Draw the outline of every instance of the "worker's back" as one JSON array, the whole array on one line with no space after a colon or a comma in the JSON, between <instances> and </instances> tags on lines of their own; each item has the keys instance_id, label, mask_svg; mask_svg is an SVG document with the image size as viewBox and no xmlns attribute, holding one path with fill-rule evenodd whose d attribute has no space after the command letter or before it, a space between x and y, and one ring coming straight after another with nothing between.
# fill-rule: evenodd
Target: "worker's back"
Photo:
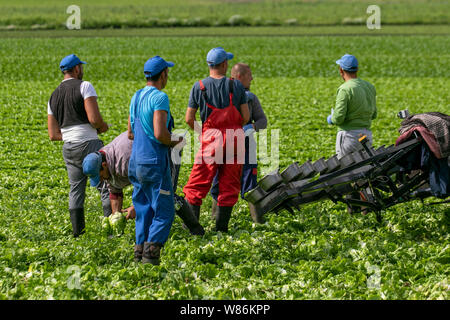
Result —
<instances>
[{"instance_id":1,"label":"worker's back","mask_svg":"<svg viewBox=\"0 0 450 320\"><path fill-rule=\"evenodd\" d=\"M376 91L374 86L369 82L359 78L355 78L347 81L338 88L337 99L337 104L340 102L347 106L343 109L336 107L336 112L341 112L343 113L334 115L343 122L337 121L340 130L345 130L345 131L365 128L366 129L370 129L372 120L376 118L377 113L376 104ZM346 110L345 114L341 111Z\"/></svg>"}]
</instances>

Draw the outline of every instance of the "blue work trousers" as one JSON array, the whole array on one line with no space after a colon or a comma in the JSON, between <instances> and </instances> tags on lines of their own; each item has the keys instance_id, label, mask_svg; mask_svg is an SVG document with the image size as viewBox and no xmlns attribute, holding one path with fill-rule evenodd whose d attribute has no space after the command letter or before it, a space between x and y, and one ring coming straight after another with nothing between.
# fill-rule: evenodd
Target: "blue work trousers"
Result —
<instances>
[{"instance_id":1,"label":"blue work trousers","mask_svg":"<svg viewBox=\"0 0 450 320\"><path fill-rule=\"evenodd\" d=\"M136 232L136 244L142 244L145 242L151 242L163 245L167 241L174 218L175 213L174 204L174 196L168 156L168 148L148 138L143 130L139 119L136 119L134 129L134 140L132 153L129 163L129 180L134 186L132 197L133 204L136 212L136 220L135 224Z\"/></svg>"}]
</instances>

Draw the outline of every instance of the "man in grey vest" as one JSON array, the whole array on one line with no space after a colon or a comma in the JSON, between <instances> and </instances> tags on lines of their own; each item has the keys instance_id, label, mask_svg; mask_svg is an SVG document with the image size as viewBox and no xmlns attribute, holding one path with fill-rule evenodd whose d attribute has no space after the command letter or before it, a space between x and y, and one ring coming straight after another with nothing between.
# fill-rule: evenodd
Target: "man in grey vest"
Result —
<instances>
[{"instance_id":1,"label":"man in grey vest","mask_svg":"<svg viewBox=\"0 0 450 320\"><path fill-rule=\"evenodd\" d=\"M103 143L97 135L108 131L108 125L104 122L99 110L96 91L90 82L82 81L83 75L83 66L86 62L81 61L76 55L72 54L63 58L60 63L60 68L64 76L63 80L52 94L48 103L48 133L51 141L63 141L63 156L66 166L70 185L69 198L69 210L74 238L85 232L84 204L87 176L83 173L82 164L86 155L103 147ZM111 212L108 187L103 183L97 187L101 195L104 216L109 216Z\"/></svg>"}]
</instances>

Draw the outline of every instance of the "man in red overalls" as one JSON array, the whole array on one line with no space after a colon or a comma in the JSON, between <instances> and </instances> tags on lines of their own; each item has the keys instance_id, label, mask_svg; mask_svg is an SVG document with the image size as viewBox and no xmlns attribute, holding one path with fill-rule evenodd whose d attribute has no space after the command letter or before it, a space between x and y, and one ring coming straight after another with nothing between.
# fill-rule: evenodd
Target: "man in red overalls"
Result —
<instances>
[{"instance_id":1,"label":"man in red overalls","mask_svg":"<svg viewBox=\"0 0 450 320\"><path fill-rule=\"evenodd\" d=\"M191 91L186 116L186 123L201 135L201 147L196 156L193 168L188 181L183 190L186 199L191 206L197 218L199 218L202 199L208 194L213 180L218 171L219 193L217 202L218 208L216 216L216 231L227 232L232 209L239 197L242 169L245 153L245 138L242 126L248 123L250 116L244 87L239 81L226 78L229 60L233 58L233 53L227 53L222 47L210 49L206 59L209 66L210 76L195 83ZM201 130L195 122L195 115L199 108L202 122Z\"/></svg>"}]
</instances>

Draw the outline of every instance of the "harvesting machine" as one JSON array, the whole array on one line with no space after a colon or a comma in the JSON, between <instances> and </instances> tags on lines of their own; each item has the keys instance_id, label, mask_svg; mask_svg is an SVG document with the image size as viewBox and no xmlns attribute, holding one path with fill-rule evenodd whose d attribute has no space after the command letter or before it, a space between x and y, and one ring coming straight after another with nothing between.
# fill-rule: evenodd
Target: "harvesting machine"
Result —
<instances>
[{"instance_id":1,"label":"harvesting machine","mask_svg":"<svg viewBox=\"0 0 450 320\"><path fill-rule=\"evenodd\" d=\"M246 193L245 198L254 208L260 220L268 211L276 213L282 210L287 210L292 213L303 205L317 201L330 200L336 203L341 202L346 204L349 212L375 213L378 221L382 219L381 212L386 209L395 205L417 199L422 200L429 197L436 197L442 199L431 204L449 203L448 197L450 193L449 178L450 156L440 160L435 158L419 131L415 131L408 140L396 145L382 146L375 149L367 145L367 137L360 137L361 150L346 155L339 159L335 155L327 159L321 158L314 162L308 161L301 164L296 162L290 165L282 171L276 170L266 175L258 181L258 186ZM407 110L399 112L398 116L403 119L412 117ZM445 179L447 184L442 188L443 181L436 180L439 174ZM448 135L449 116L444 115L447 128ZM439 168L436 173L436 164Z\"/></svg>"}]
</instances>

